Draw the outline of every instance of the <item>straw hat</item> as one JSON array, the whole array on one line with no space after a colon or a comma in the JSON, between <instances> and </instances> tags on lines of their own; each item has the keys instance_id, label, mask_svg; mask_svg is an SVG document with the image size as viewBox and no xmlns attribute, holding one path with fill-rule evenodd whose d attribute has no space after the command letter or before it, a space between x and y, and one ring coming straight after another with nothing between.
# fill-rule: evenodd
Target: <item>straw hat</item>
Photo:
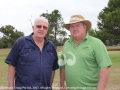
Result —
<instances>
[{"instance_id":1,"label":"straw hat","mask_svg":"<svg viewBox=\"0 0 120 90\"><path fill-rule=\"evenodd\" d=\"M87 30L88 31L91 27L91 22L89 20L85 20L83 16L79 15L75 15L71 16L69 23L63 24L63 28L64 26L68 31L69 29L70 24L77 23L78 22L82 22L87 25L86 31Z\"/></svg>"}]
</instances>

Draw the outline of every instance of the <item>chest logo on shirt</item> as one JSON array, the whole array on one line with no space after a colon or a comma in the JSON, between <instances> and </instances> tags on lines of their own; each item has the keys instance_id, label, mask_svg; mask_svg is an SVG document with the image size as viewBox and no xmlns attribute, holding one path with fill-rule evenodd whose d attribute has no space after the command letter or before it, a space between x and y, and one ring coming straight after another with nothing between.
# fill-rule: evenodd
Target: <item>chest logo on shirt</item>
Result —
<instances>
[{"instance_id":1,"label":"chest logo on shirt","mask_svg":"<svg viewBox=\"0 0 120 90\"><path fill-rule=\"evenodd\" d=\"M86 46L81 49L90 49L88 48L90 47Z\"/></svg>"},{"instance_id":2,"label":"chest logo on shirt","mask_svg":"<svg viewBox=\"0 0 120 90\"><path fill-rule=\"evenodd\" d=\"M76 62L76 58L74 54L70 51L68 52L67 53L71 56L69 57L73 57L71 58L68 57L67 59L66 55L61 52L61 54L63 58L61 60L60 58L58 63L61 67L62 66L66 64L70 66L73 66Z\"/></svg>"}]
</instances>

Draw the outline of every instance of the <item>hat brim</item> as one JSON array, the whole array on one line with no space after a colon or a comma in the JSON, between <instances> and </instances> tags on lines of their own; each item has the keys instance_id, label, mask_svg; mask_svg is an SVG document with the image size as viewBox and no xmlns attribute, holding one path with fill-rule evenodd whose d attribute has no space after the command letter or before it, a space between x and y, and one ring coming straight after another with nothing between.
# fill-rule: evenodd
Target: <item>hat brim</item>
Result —
<instances>
[{"instance_id":1,"label":"hat brim","mask_svg":"<svg viewBox=\"0 0 120 90\"><path fill-rule=\"evenodd\" d=\"M69 23L63 24L63 27L67 29L68 31L69 29L70 24L77 23L78 22L82 22L88 27L86 29L87 31L90 30L92 24L91 23L89 20L86 20L82 21L76 21Z\"/></svg>"}]
</instances>

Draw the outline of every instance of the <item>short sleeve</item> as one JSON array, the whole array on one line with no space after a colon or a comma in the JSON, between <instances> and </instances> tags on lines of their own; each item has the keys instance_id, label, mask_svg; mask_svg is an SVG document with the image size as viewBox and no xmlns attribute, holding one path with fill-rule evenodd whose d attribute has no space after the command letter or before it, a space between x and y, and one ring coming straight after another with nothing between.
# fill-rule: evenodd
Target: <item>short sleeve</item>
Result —
<instances>
[{"instance_id":1,"label":"short sleeve","mask_svg":"<svg viewBox=\"0 0 120 90\"><path fill-rule=\"evenodd\" d=\"M53 71L59 68L58 62L58 58L56 50L54 46L53 47L55 58L53 65L53 70L52 68Z\"/></svg>"},{"instance_id":2,"label":"short sleeve","mask_svg":"<svg viewBox=\"0 0 120 90\"><path fill-rule=\"evenodd\" d=\"M106 48L102 41L99 40L99 41L95 46L94 48L95 56L98 66L101 68L105 67L113 65L112 64L112 63L109 56Z\"/></svg>"},{"instance_id":3,"label":"short sleeve","mask_svg":"<svg viewBox=\"0 0 120 90\"><path fill-rule=\"evenodd\" d=\"M12 47L12 48L9 53L5 60L5 63L9 64L15 67L17 66L18 57L19 55L19 51L18 40L17 40Z\"/></svg>"}]
</instances>

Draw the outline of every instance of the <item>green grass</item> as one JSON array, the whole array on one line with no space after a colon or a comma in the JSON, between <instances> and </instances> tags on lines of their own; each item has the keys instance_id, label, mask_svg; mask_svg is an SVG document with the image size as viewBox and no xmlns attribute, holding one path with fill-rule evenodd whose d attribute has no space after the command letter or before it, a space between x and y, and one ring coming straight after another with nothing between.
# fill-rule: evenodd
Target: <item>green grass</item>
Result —
<instances>
[{"instance_id":1,"label":"green grass","mask_svg":"<svg viewBox=\"0 0 120 90\"><path fill-rule=\"evenodd\" d=\"M120 64L120 51L108 51L110 57L114 65L115 64Z\"/></svg>"},{"instance_id":2,"label":"green grass","mask_svg":"<svg viewBox=\"0 0 120 90\"><path fill-rule=\"evenodd\" d=\"M111 66L111 70L107 86L106 90L120 90L120 78L119 80L120 74L120 51L108 51L108 53L110 57L113 64L113 66ZM0 49L0 86L7 86L7 64L4 63L4 61L10 50L11 49ZM59 86L59 70L57 70L55 76L53 86ZM60 58L60 54L58 54L59 59ZM60 52L60 49L57 51Z\"/></svg>"},{"instance_id":3,"label":"green grass","mask_svg":"<svg viewBox=\"0 0 120 90\"><path fill-rule=\"evenodd\" d=\"M0 54L0 58L1 56L5 56L5 57L9 54Z\"/></svg>"},{"instance_id":4,"label":"green grass","mask_svg":"<svg viewBox=\"0 0 120 90\"><path fill-rule=\"evenodd\" d=\"M107 90L120 90L120 78L119 80L120 72L120 51L108 51L110 57L113 64L113 66L111 66L111 70L108 82L107 86Z\"/></svg>"},{"instance_id":5,"label":"green grass","mask_svg":"<svg viewBox=\"0 0 120 90\"><path fill-rule=\"evenodd\" d=\"M11 49L0 49L0 86L7 86L7 64L4 63L4 61L10 50Z\"/></svg>"}]
</instances>

